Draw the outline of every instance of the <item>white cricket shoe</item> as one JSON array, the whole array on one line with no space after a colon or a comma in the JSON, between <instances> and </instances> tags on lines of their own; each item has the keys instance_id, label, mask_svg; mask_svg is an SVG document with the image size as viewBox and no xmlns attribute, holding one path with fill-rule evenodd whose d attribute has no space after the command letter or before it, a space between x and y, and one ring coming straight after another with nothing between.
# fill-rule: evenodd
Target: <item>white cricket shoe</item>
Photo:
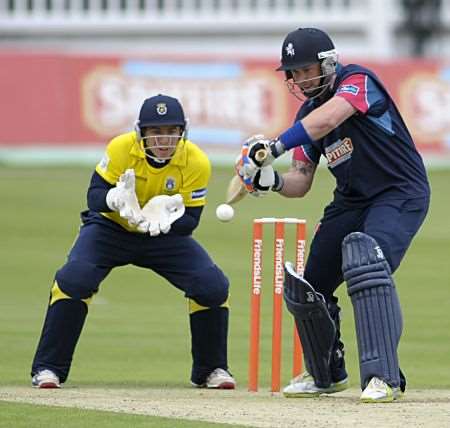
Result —
<instances>
[{"instance_id":1,"label":"white cricket shoe","mask_svg":"<svg viewBox=\"0 0 450 428\"><path fill-rule=\"evenodd\" d=\"M235 389L236 385L236 382L229 372L220 368L216 368L218 369L213 370L207 378L204 384L196 384L191 382L193 386L198 388L221 389Z\"/></svg>"},{"instance_id":2,"label":"white cricket shoe","mask_svg":"<svg viewBox=\"0 0 450 428\"><path fill-rule=\"evenodd\" d=\"M331 383L328 388L320 388L315 385L313 376L311 375L307 371L291 380L290 384L283 389L284 396L288 398L302 398L317 397L323 394L330 394L342 391L348 388L348 377L335 383Z\"/></svg>"},{"instance_id":3,"label":"white cricket shoe","mask_svg":"<svg viewBox=\"0 0 450 428\"><path fill-rule=\"evenodd\" d=\"M378 377L373 377L362 393L360 397L360 401L366 403L381 403L392 402L397 399L401 398L402 394L400 388L394 388L389 385Z\"/></svg>"},{"instance_id":4,"label":"white cricket shoe","mask_svg":"<svg viewBox=\"0 0 450 428\"><path fill-rule=\"evenodd\" d=\"M32 386L38 388L45 388L49 389L54 388L60 388L60 381L58 376L52 371L48 369L41 370L32 377Z\"/></svg>"}]
</instances>

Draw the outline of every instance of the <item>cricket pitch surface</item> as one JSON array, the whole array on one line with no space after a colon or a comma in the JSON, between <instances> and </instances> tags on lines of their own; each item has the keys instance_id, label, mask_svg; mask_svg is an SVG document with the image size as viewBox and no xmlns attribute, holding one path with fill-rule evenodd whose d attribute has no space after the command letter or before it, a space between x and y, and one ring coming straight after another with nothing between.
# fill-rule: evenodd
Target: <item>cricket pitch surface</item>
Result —
<instances>
[{"instance_id":1,"label":"cricket pitch surface","mask_svg":"<svg viewBox=\"0 0 450 428\"><path fill-rule=\"evenodd\" d=\"M278 428L305 426L309 428L316 427L391 427L422 427L426 428L450 426L450 390L408 390L403 398L393 403L381 404L364 404L359 402L359 390L352 389L339 393L318 398L294 399L286 399L279 393L275 394L265 391L250 393L242 388L233 391L227 390L212 390L184 388L156 388L128 389L122 388L64 387L58 390L41 390L28 387L0 386L0 401L108 411L133 414L146 415L243 425L251 427L263 427Z\"/></svg>"}]
</instances>

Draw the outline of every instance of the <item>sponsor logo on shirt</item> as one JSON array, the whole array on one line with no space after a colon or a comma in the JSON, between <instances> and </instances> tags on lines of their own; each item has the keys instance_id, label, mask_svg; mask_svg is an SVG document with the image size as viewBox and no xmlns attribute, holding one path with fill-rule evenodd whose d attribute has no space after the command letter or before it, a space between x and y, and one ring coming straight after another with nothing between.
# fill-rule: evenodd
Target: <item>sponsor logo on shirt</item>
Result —
<instances>
[{"instance_id":1,"label":"sponsor logo on shirt","mask_svg":"<svg viewBox=\"0 0 450 428\"><path fill-rule=\"evenodd\" d=\"M175 187L176 183L174 178L172 177L167 177L165 183L165 189L168 191L173 191Z\"/></svg>"},{"instance_id":2,"label":"sponsor logo on shirt","mask_svg":"<svg viewBox=\"0 0 450 428\"><path fill-rule=\"evenodd\" d=\"M340 139L331 145L325 148L325 154L328 163L328 167L333 168L349 159L351 157L353 150L353 146L352 142L350 138L345 138L342 140Z\"/></svg>"},{"instance_id":3,"label":"sponsor logo on shirt","mask_svg":"<svg viewBox=\"0 0 450 428\"><path fill-rule=\"evenodd\" d=\"M348 93L356 96L359 92L360 88L358 86L350 84L346 84L341 86L340 86L337 91L336 94L343 93Z\"/></svg>"},{"instance_id":4,"label":"sponsor logo on shirt","mask_svg":"<svg viewBox=\"0 0 450 428\"><path fill-rule=\"evenodd\" d=\"M207 192L207 189L205 188L201 189L199 189L192 192L191 195L191 199L201 199L205 197Z\"/></svg>"}]
</instances>

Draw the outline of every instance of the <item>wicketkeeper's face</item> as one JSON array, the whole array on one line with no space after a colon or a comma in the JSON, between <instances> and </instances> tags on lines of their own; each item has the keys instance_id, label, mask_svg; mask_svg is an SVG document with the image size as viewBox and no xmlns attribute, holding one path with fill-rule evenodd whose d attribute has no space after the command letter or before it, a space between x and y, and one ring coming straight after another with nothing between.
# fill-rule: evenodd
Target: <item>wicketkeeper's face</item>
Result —
<instances>
[{"instance_id":1,"label":"wicketkeeper's face","mask_svg":"<svg viewBox=\"0 0 450 428\"><path fill-rule=\"evenodd\" d=\"M166 160L171 158L175 152L178 143L183 136L183 129L179 126L162 126L160 127L148 127L143 130L143 138L144 148L148 156L156 158L160 160Z\"/></svg>"}]
</instances>

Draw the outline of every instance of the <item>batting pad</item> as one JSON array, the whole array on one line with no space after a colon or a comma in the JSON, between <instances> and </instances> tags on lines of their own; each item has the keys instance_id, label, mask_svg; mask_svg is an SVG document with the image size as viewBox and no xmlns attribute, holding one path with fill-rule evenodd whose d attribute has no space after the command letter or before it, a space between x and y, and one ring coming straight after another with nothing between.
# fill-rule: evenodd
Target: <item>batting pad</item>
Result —
<instances>
[{"instance_id":1,"label":"batting pad","mask_svg":"<svg viewBox=\"0 0 450 428\"><path fill-rule=\"evenodd\" d=\"M316 386L323 388L328 388L332 382L330 366L331 357L336 337L336 327L329 313L323 298L316 293L314 289L304 278L299 276L295 271L292 264L288 262L285 264L284 297L288 309L294 316L302 345L305 359L305 364L308 371L314 378Z\"/></svg>"},{"instance_id":2,"label":"batting pad","mask_svg":"<svg viewBox=\"0 0 450 428\"><path fill-rule=\"evenodd\" d=\"M363 390L373 376L377 376L393 387L399 387L400 381L397 349L402 330L402 317L398 297L389 266L379 245L371 236L358 232L347 235L342 244L343 260L342 269L347 286L347 290L353 305L359 355L361 386Z\"/></svg>"}]
</instances>

